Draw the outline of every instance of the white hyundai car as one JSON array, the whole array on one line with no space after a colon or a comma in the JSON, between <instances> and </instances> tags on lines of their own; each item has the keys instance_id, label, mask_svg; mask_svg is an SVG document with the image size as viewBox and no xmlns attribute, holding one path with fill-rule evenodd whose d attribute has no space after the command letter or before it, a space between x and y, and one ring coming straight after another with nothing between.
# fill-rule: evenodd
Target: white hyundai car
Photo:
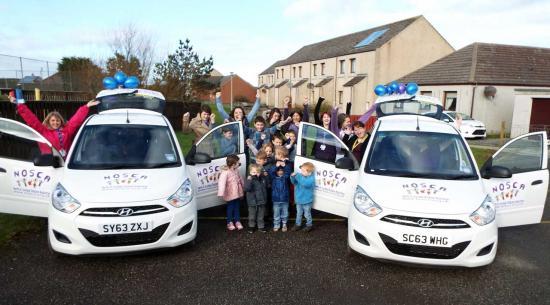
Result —
<instances>
[{"instance_id":1,"label":"white hyundai car","mask_svg":"<svg viewBox=\"0 0 550 305\"><path fill-rule=\"evenodd\" d=\"M441 119L447 123L455 125L460 132L464 138L472 139L477 138L486 138L486 128L483 122L474 119L466 114L460 113L453 111L442 111Z\"/></svg>"}]
</instances>

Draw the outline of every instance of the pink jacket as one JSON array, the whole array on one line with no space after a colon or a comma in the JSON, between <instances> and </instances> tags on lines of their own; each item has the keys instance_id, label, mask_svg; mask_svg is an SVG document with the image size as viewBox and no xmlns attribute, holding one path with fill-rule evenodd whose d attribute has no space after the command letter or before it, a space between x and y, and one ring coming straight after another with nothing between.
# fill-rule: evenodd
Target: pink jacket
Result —
<instances>
[{"instance_id":1,"label":"pink jacket","mask_svg":"<svg viewBox=\"0 0 550 305\"><path fill-rule=\"evenodd\" d=\"M68 152L76 133L88 115L89 109L86 105L80 107L77 111L65 125L60 128L60 131L62 135L63 145L61 144L57 131L49 128L42 124L33 112L24 104L18 104L17 109L18 112L26 123L29 126L35 130L43 136L52 144L55 149L59 151L63 149Z\"/></svg>"},{"instance_id":2,"label":"pink jacket","mask_svg":"<svg viewBox=\"0 0 550 305\"><path fill-rule=\"evenodd\" d=\"M240 198L244 196L243 186L244 182L242 178L239 174L238 170L233 169L229 169L226 167L224 167L220 175L218 182L218 196L222 196L225 202Z\"/></svg>"}]
</instances>

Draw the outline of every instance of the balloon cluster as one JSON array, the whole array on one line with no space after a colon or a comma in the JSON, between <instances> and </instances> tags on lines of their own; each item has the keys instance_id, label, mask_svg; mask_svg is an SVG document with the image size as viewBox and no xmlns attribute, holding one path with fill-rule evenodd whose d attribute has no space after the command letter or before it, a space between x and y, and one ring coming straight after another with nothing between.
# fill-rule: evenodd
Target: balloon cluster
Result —
<instances>
[{"instance_id":1,"label":"balloon cluster","mask_svg":"<svg viewBox=\"0 0 550 305\"><path fill-rule=\"evenodd\" d=\"M394 94L403 94L407 93L407 94L411 95L415 94L418 90L418 85L415 83L407 83L406 85L402 83L392 82L390 84L386 86L381 84L376 86L374 90L375 94L379 96L389 95Z\"/></svg>"},{"instance_id":2,"label":"balloon cluster","mask_svg":"<svg viewBox=\"0 0 550 305\"><path fill-rule=\"evenodd\" d=\"M113 77L105 77L103 80L103 85L105 89L125 88L132 89L138 88L140 81L136 76L127 76L123 71L117 71Z\"/></svg>"}]
</instances>

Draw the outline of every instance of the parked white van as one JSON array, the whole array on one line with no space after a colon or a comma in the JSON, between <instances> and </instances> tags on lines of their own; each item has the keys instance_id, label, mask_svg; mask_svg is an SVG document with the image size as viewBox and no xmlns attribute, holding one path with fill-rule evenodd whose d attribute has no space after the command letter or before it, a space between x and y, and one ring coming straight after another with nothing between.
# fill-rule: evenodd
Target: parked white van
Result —
<instances>
[{"instance_id":1,"label":"parked white van","mask_svg":"<svg viewBox=\"0 0 550 305\"><path fill-rule=\"evenodd\" d=\"M96 98L101 101L98 114L88 118L77 134L65 162L46 139L26 125L7 119L0 119L0 212L47 217L49 244L54 251L74 255L141 251L155 248L174 247L194 240L197 232L197 205L189 175L194 169L186 166L174 132L168 120L161 114L165 101L161 93L140 89L114 89L101 91Z\"/></svg>"}]
</instances>

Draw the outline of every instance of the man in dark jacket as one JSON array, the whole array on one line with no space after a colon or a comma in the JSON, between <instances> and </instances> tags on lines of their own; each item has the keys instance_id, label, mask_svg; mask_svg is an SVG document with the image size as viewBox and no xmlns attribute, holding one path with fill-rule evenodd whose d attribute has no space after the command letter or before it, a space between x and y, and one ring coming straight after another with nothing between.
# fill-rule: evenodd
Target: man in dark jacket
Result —
<instances>
[{"instance_id":1,"label":"man in dark jacket","mask_svg":"<svg viewBox=\"0 0 550 305\"><path fill-rule=\"evenodd\" d=\"M267 192L268 178L260 174L262 170L258 164L251 164L249 167L249 175L245 182L244 189L246 196L248 207L248 230L251 234L257 225L258 230L261 232L266 232L264 218L265 208L267 201Z\"/></svg>"}]
</instances>

